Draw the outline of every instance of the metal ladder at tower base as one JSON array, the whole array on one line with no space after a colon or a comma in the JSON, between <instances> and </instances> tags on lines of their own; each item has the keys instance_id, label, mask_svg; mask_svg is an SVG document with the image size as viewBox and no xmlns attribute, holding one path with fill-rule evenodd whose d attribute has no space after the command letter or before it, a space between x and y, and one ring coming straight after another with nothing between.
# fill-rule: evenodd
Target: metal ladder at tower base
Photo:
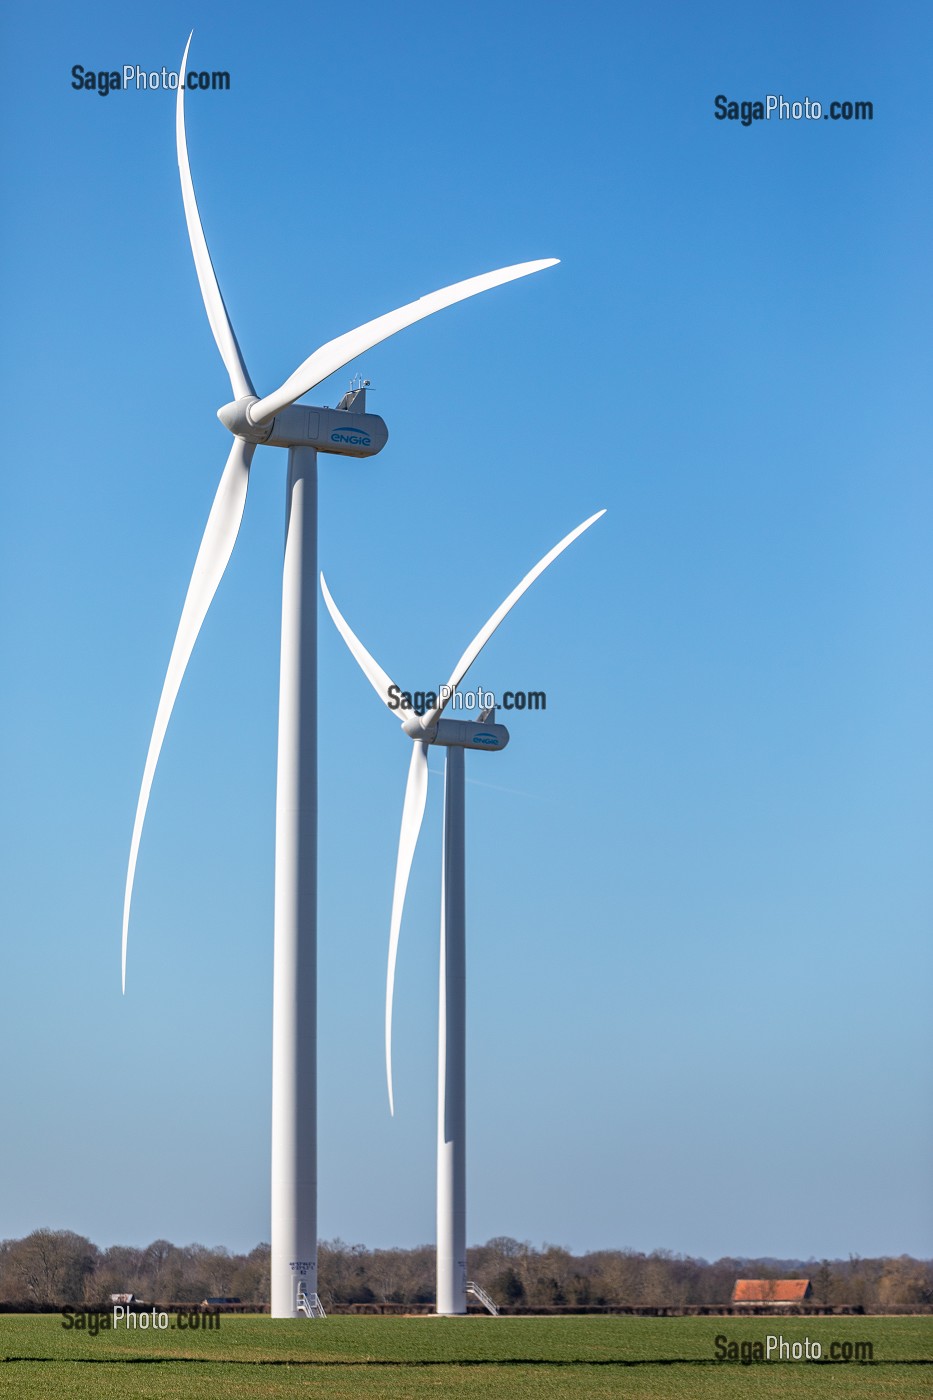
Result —
<instances>
[{"instance_id":1,"label":"metal ladder at tower base","mask_svg":"<svg viewBox=\"0 0 933 1400\"><path fill-rule=\"evenodd\" d=\"M297 1310L299 1314L311 1318L326 1318L326 1314L321 1303L319 1296L316 1292L308 1295L303 1288L299 1288L297 1299Z\"/></svg>"},{"instance_id":2,"label":"metal ladder at tower base","mask_svg":"<svg viewBox=\"0 0 933 1400\"><path fill-rule=\"evenodd\" d=\"M493 1316L499 1317L499 1310L488 1293L482 1287L476 1283L471 1281L466 1281L466 1292L473 1295L486 1309Z\"/></svg>"}]
</instances>

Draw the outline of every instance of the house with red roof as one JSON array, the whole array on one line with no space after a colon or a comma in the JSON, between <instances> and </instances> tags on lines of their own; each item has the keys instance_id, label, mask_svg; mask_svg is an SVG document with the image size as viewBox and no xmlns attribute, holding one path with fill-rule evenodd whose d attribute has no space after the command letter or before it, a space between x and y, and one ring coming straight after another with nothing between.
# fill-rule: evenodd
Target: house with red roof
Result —
<instances>
[{"instance_id":1,"label":"house with red roof","mask_svg":"<svg viewBox=\"0 0 933 1400\"><path fill-rule=\"evenodd\" d=\"M812 1296L810 1279L740 1279L735 1282L731 1303L741 1306L790 1306L802 1303Z\"/></svg>"}]
</instances>

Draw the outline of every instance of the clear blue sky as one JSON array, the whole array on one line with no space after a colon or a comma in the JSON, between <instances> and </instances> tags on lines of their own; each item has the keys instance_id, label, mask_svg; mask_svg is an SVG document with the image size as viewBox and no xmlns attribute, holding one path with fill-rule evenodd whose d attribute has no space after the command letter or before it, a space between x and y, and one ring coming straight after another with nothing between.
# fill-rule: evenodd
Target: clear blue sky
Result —
<instances>
[{"instance_id":1,"label":"clear blue sky","mask_svg":"<svg viewBox=\"0 0 933 1400\"><path fill-rule=\"evenodd\" d=\"M561 266L434 317L361 360L392 437L378 459L321 461L321 562L342 610L384 666L404 684L438 679L524 571L567 530L602 505L609 514L522 600L470 676L490 688L546 688L548 713L513 719L508 752L468 760L469 1240L501 1234L571 1246L810 1256L931 1251L931 1063L931 358L930 15L917 4L430 4L348 6L40 6L3 15L6 210L2 227L5 465L0 516L3 968L0 1237L51 1225L85 1232L101 1244L167 1238L246 1248L268 1235L274 761L285 453L258 452L242 534L183 687L155 784L137 877L126 999L120 997L120 920L127 853L145 749L189 573L230 440L214 414L230 393L199 297L178 191L172 94L73 92L70 68L176 67L192 25L191 67L230 70L231 91L193 96L187 108L192 169L214 263L253 379L267 393L322 341L433 288L509 262L557 255ZM408 746L378 704L321 608L320 1234L375 1246L432 1239L441 782L435 778L406 911L396 991L396 1119L386 1111L381 1021L389 907ZM874 122L717 122L715 95L873 101ZM336 403L349 369L317 392Z\"/></svg>"}]
</instances>

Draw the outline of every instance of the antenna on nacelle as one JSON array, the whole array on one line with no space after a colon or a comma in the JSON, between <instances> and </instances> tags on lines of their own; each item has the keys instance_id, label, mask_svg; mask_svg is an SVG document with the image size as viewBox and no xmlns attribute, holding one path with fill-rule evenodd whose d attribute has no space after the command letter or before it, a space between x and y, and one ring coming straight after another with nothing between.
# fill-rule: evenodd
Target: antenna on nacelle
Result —
<instances>
[{"instance_id":1,"label":"antenna on nacelle","mask_svg":"<svg viewBox=\"0 0 933 1400\"><path fill-rule=\"evenodd\" d=\"M366 412L366 389L371 386L371 381L356 373L350 380L350 387L337 405L338 409L346 411L351 410L361 413Z\"/></svg>"}]
</instances>

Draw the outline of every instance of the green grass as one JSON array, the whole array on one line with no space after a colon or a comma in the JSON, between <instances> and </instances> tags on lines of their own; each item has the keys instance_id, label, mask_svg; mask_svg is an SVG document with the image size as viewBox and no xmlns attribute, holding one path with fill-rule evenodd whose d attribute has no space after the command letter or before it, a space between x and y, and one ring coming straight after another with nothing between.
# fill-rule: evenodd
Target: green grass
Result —
<instances>
[{"instance_id":1,"label":"green grass","mask_svg":"<svg viewBox=\"0 0 933 1400\"><path fill-rule=\"evenodd\" d=\"M933 1321L929 1318L629 1318L597 1317L468 1319L335 1317L322 1321L282 1321L261 1317L224 1317L217 1332L107 1330L94 1338L85 1331L63 1329L60 1316L0 1316L0 1396L73 1397L77 1400L133 1400L137 1397L192 1397L205 1400L270 1400L304 1395L329 1400L414 1400L455 1395L466 1400L593 1400L621 1396L647 1400L687 1397L691 1400L740 1400L746 1397L828 1397L839 1400L868 1396L907 1400L933 1395ZM746 1366L715 1361L715 1336L762 1341L769 1333L800 1341L869 1340L874 1346L873 1364L768 1362Z\"/></svg>"}]
</instances>

